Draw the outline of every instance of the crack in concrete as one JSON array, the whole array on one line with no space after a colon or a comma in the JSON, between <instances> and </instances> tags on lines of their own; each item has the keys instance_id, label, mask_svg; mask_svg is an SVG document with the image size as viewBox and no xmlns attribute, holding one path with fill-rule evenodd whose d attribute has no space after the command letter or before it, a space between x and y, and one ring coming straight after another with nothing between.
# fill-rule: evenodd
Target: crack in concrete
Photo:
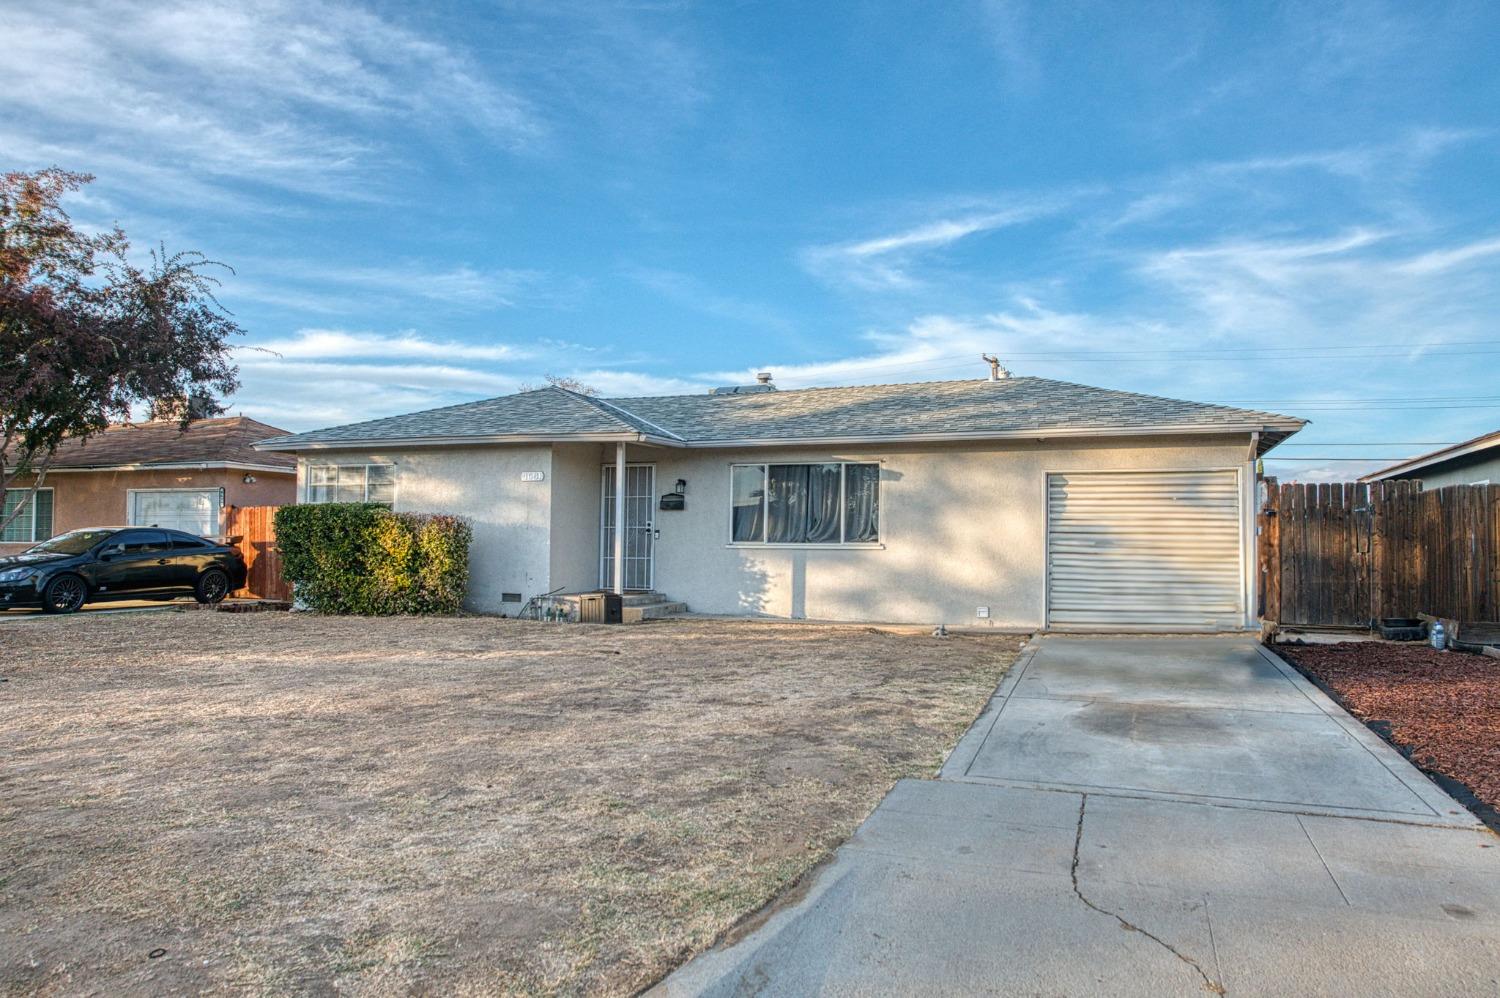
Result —
<instances>
[{"instance_id":1,"label":"crack in concrete","mask_svg":"<svg viewBox=\"0 0 1500 998\"><path fill-rule=\"evenodd\" d=\"M1084 793L1081 797L1070 870L1072 890L1081 902L1094 911L1113 918L1126 930L1139 933L1169 952L1179 960L1193 968L1201 978L1206 989L1218 995L1226 995L1226 990L1222 983L1214 978L1194 959L1155 934L1129 921L1120 915L1093 902L1081 890L1078 874L1081 846L1088 795Z\"/></svg>"}]
</instances>

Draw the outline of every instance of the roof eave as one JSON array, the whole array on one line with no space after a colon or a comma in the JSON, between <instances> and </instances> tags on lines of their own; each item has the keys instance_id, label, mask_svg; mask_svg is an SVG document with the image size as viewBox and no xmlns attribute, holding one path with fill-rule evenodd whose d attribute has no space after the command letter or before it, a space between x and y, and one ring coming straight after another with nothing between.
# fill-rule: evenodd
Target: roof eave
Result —
<instances>
[{"instance_id":1,"label":"roof eave","mask_svg":"<svg viewBox=\"0 0 1500 998\"><path fill-rule=\"evenodd\" d=\"M95 465L73 465L62 467L52 467L47 470L48 475L72 473L108 472L129 472L167 470L214 470L257 471L269 473L295 474L295 468L288 465L278 465L250 462L226 461L207 461L203 462L154 462L114 463Z\"/></svg>"},{"instance_id":2,"label":"roof eave","mask_svg":"<svg viewBox=\"0 0 1500 998\"><path fill-rule=\"evenodd\" d=\"M1303 420L1280 423L1250 422L1209 426L1189 425L1070 427L996 431L811 436L807 437L754 437L699 440L668 438L645 433L505 434L391 438L330 439L297 441L278 437L253 443L256 450L285 452L352 449L511 444L634 442L664 447L695 449L732 449L804 446L848 446L897 443L933 443L996 440L1043 440L1057 438L1110 438L1144 436L1229 436L1252 433L1261 433L1261 454L1304 427Z\"/></svg>"},{"instance_id":3,"label":"roof eave","mask_svg":"<svg viewBox=\"0 0 1500 998\"><path fill-rule=\"evenodd\" d=\"M1360 477L1359 482L1370 482L1383 480L1427 468L1464 457L1500 446L1500 432L1488 434L1463 443L1417 456Z\"/></svg>"},{"instance_id":4,"label":"roof eave","mask_svg":"<svg viewBox=\"0 0 1500 998\"><path fill-rule=\"evenodd\" d=\"M1233 436L1252 433L1262 434L1262 452L1301 429L1304 424L1301 420L1284 423L1270 424L1258 422L1210 426L1194 425L1165 425L1150 427L1065 427L1003 431L985 431L766 438L744 438L713 440L689 440L680 445L689 448L740 448L823 445L847 446L888 443L930 443L999 440L1046 440L1056 438L1108 438L1169 435L1176 436Z\"/></svg>"}]
</instances>

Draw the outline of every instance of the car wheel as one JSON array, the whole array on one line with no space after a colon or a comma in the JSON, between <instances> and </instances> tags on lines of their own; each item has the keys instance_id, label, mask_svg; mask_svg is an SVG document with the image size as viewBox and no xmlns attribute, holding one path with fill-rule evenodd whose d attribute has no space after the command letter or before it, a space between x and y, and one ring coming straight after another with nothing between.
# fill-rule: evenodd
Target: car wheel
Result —
<instances>
[{"instance_id":1,"label":"car wheel","mask_svg":"<svg viewBox=\"0 0 1500 998\"><path fill-rule=\"evenodd\" d=\"M229 594L229 578L223 570L212 567L200 575L197 582L194 595L198 602L206 604L214 604L222 601Z\"/></svg>"},{"instance_id":2,"label":"car wheel","mask_svg":"<svg viewBox=\"0 0 1500 998\"><path fill-rule=\"evenodd\" d=\"M55 578L48 583L43 592L42 605L43 610L48 613L64 614L76 611L83 605L88 595L87 586L83 579L76 575L64 574Z\"/></svg>"}]
</instances>

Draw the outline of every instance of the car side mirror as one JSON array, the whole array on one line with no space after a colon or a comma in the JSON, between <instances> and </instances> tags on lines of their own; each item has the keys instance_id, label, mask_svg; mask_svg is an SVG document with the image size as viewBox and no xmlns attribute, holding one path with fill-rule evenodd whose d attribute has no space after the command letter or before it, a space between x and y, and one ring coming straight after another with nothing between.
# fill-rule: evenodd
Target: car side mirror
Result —
<instances>
[{"instance_id":1,"label":"car side mirror","mask_svg":"<svg viewBox=\"0 0 1500 998\"><path fill-rule=\"evenodd\" d=\"M104 559L110 559L122 553L124 549L123 545L117 544L107 546L101 550L100 557Z\"/></svg>"}]
</instances>

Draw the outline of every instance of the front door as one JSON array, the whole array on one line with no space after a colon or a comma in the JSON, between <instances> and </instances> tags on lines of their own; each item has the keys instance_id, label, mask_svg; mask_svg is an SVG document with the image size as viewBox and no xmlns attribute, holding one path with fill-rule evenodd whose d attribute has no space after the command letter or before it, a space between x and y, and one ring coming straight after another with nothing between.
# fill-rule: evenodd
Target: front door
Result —
<instances>
[{"instance_id":1,"label":"front door","mask_svg":"<svg viewBox=\"0 0 1500 998\"><path fill-rule=\"evenodd\" d=\"M654 543L655 467L648 464L631 464L626 467L624 498L624 585L627 590L650 590L654 583ZM614 583L616 467L607 464L603 469L601 532L600 585L608 590Z\"/></svg>"}]
</instances>

